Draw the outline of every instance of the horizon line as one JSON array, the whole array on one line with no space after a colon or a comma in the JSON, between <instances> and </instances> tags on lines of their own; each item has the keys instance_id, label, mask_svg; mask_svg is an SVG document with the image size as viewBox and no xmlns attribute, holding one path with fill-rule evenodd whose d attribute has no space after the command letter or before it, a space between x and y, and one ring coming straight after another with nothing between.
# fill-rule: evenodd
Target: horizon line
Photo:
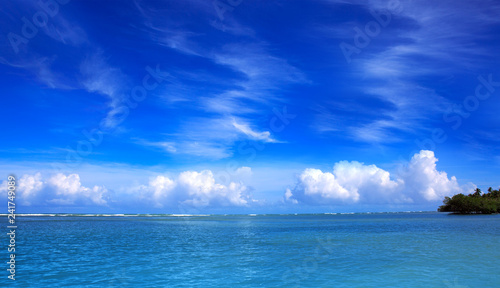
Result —
<instances>
[{"instance_id":1,"label":"horizon line","mask_svg":"<svg viewBox=\"0 0 500 288\"><path fill-rule=\"evenodd\" d=\"M75 217L139 217L143 216L164 217L196 217L219 216L266 216L307 215L342 215L365 214L391 214L414 213L442 213L444 212L432 211L387 211L383 212L334 212L312 213L255 213L227 214L185 214L163 213L23 213L15 214L15 216L26 217L68 217L66 216ZM0 213L0 216L9 216L9 213Z\"/></svg>"}]
</instances>

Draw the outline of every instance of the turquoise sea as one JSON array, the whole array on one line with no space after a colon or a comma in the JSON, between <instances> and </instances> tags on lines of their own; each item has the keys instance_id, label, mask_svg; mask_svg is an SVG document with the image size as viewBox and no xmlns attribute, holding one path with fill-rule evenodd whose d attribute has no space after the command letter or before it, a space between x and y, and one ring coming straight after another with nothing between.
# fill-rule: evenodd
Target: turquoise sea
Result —
<instances>
[{"instance_id":1,"label":"turquoise sea","mask_svg":"<svg viewBox=\"0 0 500 288\"><path fill-rule=\"evenodd\" d=\"M500 287L500 215L457 216L440 213L378 213L372 214L249 215L163 216L29 216L17 217L16 254L16 281L8 279L8 237L2 232L3 266L0 287L427 287ZM1 223L7 232L7 220L3 215Z\"/></svg>"}]
</instances>

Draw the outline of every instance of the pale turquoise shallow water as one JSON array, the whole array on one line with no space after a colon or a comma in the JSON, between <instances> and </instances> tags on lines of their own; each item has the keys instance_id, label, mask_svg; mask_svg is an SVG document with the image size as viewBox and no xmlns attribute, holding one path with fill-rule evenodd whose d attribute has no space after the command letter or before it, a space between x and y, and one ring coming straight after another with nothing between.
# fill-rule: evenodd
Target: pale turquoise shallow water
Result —
<instances>
[{"instance_id":1,"label":"pale turquoise shallow water","mask_svg":"<svg viewBox=\"0 0 500 288\"><path fill-rule=\"evenodd\" d=\"M480 216L462 216L432 213L389 213L382 214L320 215L265 215L251 216L243 215L182 217L18 217L16 282L9 280L5 263L0 282L0 287L500 287L500 215ZM3 264L8 259L6 234L2 232L3 254ZM6 218L0 221L6 232Z\"/></svg>"}]
</instances>

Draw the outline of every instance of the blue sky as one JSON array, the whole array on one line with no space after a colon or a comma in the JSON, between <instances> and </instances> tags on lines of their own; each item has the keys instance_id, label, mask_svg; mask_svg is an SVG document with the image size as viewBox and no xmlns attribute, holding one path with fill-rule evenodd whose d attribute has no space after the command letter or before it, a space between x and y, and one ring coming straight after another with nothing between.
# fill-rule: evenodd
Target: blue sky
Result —
<instances>
[{"instance_id":1,"label":"blue sky","mask_svg":"<svg viewBox=\"0 0 500 288\"><path fill-rule=\"evenodd\" d=\"M1 118L4 134L0 148L0 169L5 179L12 173L17 176L19 212L164 213L279 213L435 210L444 196L499 185L500 71L498 52L500 45L500 3L496 1L371 1L81 1L43 1L3 1L0 20L2 34L0 45Z\"/></svg>"}]
</instances>

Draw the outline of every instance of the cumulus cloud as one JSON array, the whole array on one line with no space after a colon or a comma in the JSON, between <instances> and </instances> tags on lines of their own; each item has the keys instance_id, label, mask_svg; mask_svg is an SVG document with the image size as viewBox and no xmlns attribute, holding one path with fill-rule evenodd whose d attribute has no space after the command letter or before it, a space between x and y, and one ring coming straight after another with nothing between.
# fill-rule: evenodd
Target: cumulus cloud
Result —
<instances>
[{"instance_id":1,"label":"cumulus cloud","mask_svg":"<svg viewBox=\"0 0 500 288\"><path fill-rule=\"evenodd\" d=\"M287 188L285 193L285 197L284 198L286 202L289 202L294 204L298 204L298 201L297 200L293 198L293 195L292 191L288 188Z\"/></svg>"},{"instance_id":2,"label":"cumulus cloud","mask_svg":"<svg viewBox=\"0 0 500 288\"><path fill-rule=\"evenodd\" d=\"M151 187L153 191L153 198L158 201L161 202L168 194L171 191L175 188L176 184L175 182L167 177L163 176L157 176L157 177L151 180L149 184L149 187Z\"/></svg>"},{"instance_id":3,"label":"cumulus cloud","mask_svg":"<svg viewBox=\"0 0 500 288\"><path fill-rule=\"evenodd\" d=\"M24 174L19 180L16 195L21 205L30 206L34 205L41 206L51 204L55 204L64 206L81 205L107 205L106 197L107 189L101 186L96 186L89 188L82 185L78 174L73 174L65 175L61 173L52 176L44 180L40 172L33 175ZM3 185L1 190L4 190Z\"/></svg>"},{"instance_id":4,"label":"cumulus cloud","mask_svg":"<svg viewBox=\"0 0 500 288\"><path fill-rule=\"evenodd\" d=\"M238 207L247 206L257 201L251 198L250 193L251 188L245 185L241 181L248 181L252 174L251 167L241 167L234 170L232 180L222 184L217 182L212 171L208 170L196 171L185 171L174 177L163 175L158 175L149 179L148 183L138 184L124 189L108 191L104 186L87 187L81 184L80 174L64 174L60 173L45 177L40 173L29 175L24 175L18 180L17 197L19 204L26 206L61 206L65 207L86 206L119 206L129 203L133 206L140 204L146 207L163 208L161 207L178 208L192 207L196 209L208 207ZM7 194L7 182L3 181L0 186L0 193Z\"/></svg>"},{"instance_id":5,"label":"cumulus cloud","mask_svg":"<svg viewBox=\"0 0 500 288\"><path fill-rule=\"evenodd\" d=\"M147 180L123 187L115 187L109 191L103 186L83 186L79 174L57 174L43 177L41 173L23 175L18 181L17 198L20 205L29 206L90 207L141 207L148 208L189 211L200 211L205 208L238 207L250 207L261 202L254 199L251 195L253 188L244 184L251 182L253 172L250 167L234 167L232 173L215 175L211 170L185 171L175 175L167 174L156 175ZM341 161L335 164L330 172L311 168L305 169L298 175L295 186L287 188L283 196L283 202L295 204L323 205L342 204L350 205L359 204L415 204L441 201L444 197L460 193L469 193L476 187L472 184L460 185L455 177L437 169L437 159L432 151L423 150L414 155L407 165L393 174L374 165L368 165L355 161ZM6 194L7 188L5 180L0 187L0 192Z\"/></svg>"},{"instance_id":6,"label":"cumulus cloud","mask_svg":"<svg viewBox=\"0 0 500 288\"><path fill-rule=\"evenodd\" d=\"M74 174L66 175L59 173L48 179L47 186L51 188L50 190L55 192L56 198L48 200L48 202L66 205L71 205L76 204L81 201L99 205L107 205L103 195L107 192L106 188L99 186L94 186L93 188L89 188L82 186L79 174Z\"/></svg>"},{"instance_id":7,"label":"cumulus cloud","mask_svg":"<svg viewBox=\"0 0 500 288\"><path fill-rule=\"evenodd\" d=\"M441 171L437 171L436 166L437 159L432 151L423 150L413 156L403 176L405 180L407 192L411 195L418 195L429 201L442 200L444 196L448 196L459 193L465 193L475 189L475 185L469 184L462 186L459 185L455 176L448 178L447 172Z\"/></svg>"},{"instance_id":8,"label":"cumulus cloud","mask_svg":"<svg viewBox=\"0 0 500 288\"><path fill-rule=\"evenodd\" d=\"M35 175L24 175L19 181L18 189L17 189L20 193L19 198L27 205L31 205L30 199L35 198L39 191L41 191L44 185L41 179L42 178L40 173L36 173Z\"/></svg>"},{"instance_id":9,"label":"cumulus cloud","mask_svg":"<svg viewBox=\"0 0 500 288\"><path fill-rule=\"evenodd\" d=\"M340 185L337 179L333 173L325 172L325 173L318 169L312 169L308 168L299 176L300 184L301 185L300 189L303 190L304 196L314 198L316 201L321 199L332 200L338 199L343 200L351 200L355 202L359 199L359 194L355 191L349 191Z\"/></svg>"},{"instance_id":10,"label":"cumulus cloud","mask_svg":"<svg viewBox=\"0 0 500 288\"><path fill-rule=\"evenodd\" d=\"M251 200L248 194L248 188L241 183L231 182L227 185L216 183L213 173L209 170L204 170L200 172L194 171L186 171L179 174L177 179L173 180L165 176L161 175L157 176L150 180L149 186L140 188L151 193L155 206L160 207L166 206L187 205L195 207L220 206L247 206ZM249 173L245 166L237 170L244 174Z\"/></svg>"},{"instance_id":11,"label":"cumulus cloud","mask_svg":"<svg viewBox=\"0 0 500 288\"><path fill-rule=\"evenodd\" d=\"M249 167L244 166L235 170L232 176L233 178L238 180L241 182L245 183L249 183L253 173L252 169Z\"/></svg>"},{"instance_id":12,"label":"cumulus cloud","mask_svg":"<svg viewBox=\"0 0 500 288\"><path fill-rule=\"evenodd\" d=\"M442 200L444 196L448 196L458 193L468 193L475 185L469 184L460 187L455 176L448 178L447 172L437 171L436 166L437 159L432 151L423 150L413 156L407 167L392 177L389 172L374 165L367 165L354 161L342 161L335 164L332 172L326 172L316 169L306 168L298 177L296 186L292 189L287 189L284 196L285 202L315 204L320 205L344 203L408 203L424 201L435 201Z\"/></svg>"}]
</instances>

